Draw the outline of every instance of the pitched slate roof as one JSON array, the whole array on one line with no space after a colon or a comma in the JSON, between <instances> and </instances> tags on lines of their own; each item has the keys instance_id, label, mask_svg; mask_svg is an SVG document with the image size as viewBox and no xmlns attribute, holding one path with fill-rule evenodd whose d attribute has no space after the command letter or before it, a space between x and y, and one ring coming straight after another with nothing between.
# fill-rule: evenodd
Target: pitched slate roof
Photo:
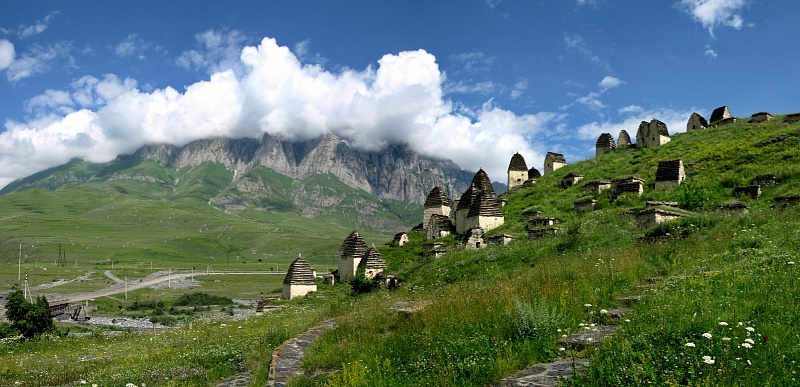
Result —
<instances>
[{"instance_id":1,"label":"pitched slate roof","mask_svg":"<svg viewBox=\"0 0 800 387\"><path fill-rule=\"evenodd\" d=\"M727 107L728 106L723 106L716 108L712 113L710 120L711 124L721 120L732 117Z\"/></svg>"},{"instance_id":2,"label":"pitched slate roof","mask_svg":"<svg viewBox=\"0 0 800 387\"><path fill-rule=\"evenodd\" d=\"M561 154L553 152L548 152L546 156L547 159L549 157L552 162L568 163L567 162L563 154Z\"/></svg>"},{"instance_id":3,"label":"pitched slate roof","mask_svg":"<svg viewBox=\"0 0 800 387\"><path fill-rule=\"evenodd\" d=\"M528 170L526 163L522 155L517 152L512 157L507 171L516 171L527 172Z\"/></svg>"},{"instance_id":4,"label":"pitched slate roof","mask_svg":"<svg viewBox=\"0 0 800 387\"><path fill-rule=\"evenodd\" d=\"M680 180L680 172L683 166L682 160L678 159L679 160L668 160L659 162L656 174L656 182L669 181L675 181Z\"/></svg>"},{"instance_id":5,"label":"pitched slate roof","mask_svg":"<svg viewBox=\"0 0 800 387\"><path fill-rule=\"evenodd\" d=\"M629 135L626 130L621 130L619 135L618 137L617 146L621 147L623 146L627 146L631 145L631 140Z\"/></svg>"},{"instance_id":6,"label":"pitched slate roof","mask_svg":"<svg viewBox=\"0 0 800 387\"><path fill-rule=\"evenodd\" d=\"M492 217L501 217L503 216L500 205L492 193L484 190L474 199L470 207L467 217L483 216Z\"/></svg>"},{"instance_id":7,"label":"pitched slate roof","mask_svg":"<svg viewBox=\"0 0 800 387\"><path fill-rule=\"evenodd\" d=\"M424 207L435 207L446 206L451 207L453 204L452 200L443 192L441 188L437 186L432 189L429 193L425 200Z\"/></svg>"},{"instance_id":8,"label":"pitched slate roof","mask_svg":"<svg viewBox=\"0 0 800 387\"><path fill-rule=\"evenodd\" d=\"M354 230L344 241L342 245L339 250L340 252L340 257L344 258L346 257L359 258L363 256L368 249L367 244L357 231Z\"/></svg>"},{"instance_id":9,"label":"pitched slate roof","mask_svg":"<svg viewBox=\"0 0 800 387\"><path fill-rule=\"evenodd\" d=\"M358 266L360 268L371 269L384 269L388 266L374 246L368 249L364 254Z\"/></svg>"},{"instance_id":10,"label":"pitched slate roof","mask_svg":"<svg viewBox=\"0 0 800 387\"><path fill-rule=\"evenodd\" d=\"M700 122L699 123L702 128L707 128L709 125L708 121L701 115L695 112L690 116L690 117L687 125L694 121ZM687 126L687 129L699 129L697 128L688 128Z\"/></svg>"},{"instance_id":11,"label":"pitched slate roof","mask_svg":"<svg viewBox=\"0 0 800 387\"><path fill-rule=\"evenodd\" d=\"M533 167L528 170L528 179L532 179L536 178L541 177L541 173L534 167Z\"/></svg>"},{"instance_id":12,"label":"pitched slate roof","mask_svg":"<svg viewBox=\"0 0 800 387\"><path fill-rule=\"evenodd\" d=\"M650 123L651 129L653 124L655 124L657 128L659 134L665 136L669 137L669 133L666 124L657 119L653 118Z\"/></svg>"},{"instance_id":13,"label":"pitched slate roof","mask_svg":"<svg viewBox=\"0 0 800 387\"><path fill-rule=\"evenodd\" d=\"M297 285L314 285L316 284L313 271L308 262L301 257L299 255L290 265L286 276L283 282L284 284Z\"/></svg>"}]
</instances>

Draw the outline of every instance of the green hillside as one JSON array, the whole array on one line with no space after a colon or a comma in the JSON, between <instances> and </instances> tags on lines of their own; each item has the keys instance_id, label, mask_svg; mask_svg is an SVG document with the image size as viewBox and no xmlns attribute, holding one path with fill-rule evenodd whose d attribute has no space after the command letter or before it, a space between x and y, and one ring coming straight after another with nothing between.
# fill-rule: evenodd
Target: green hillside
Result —
<instances>
[{"instance_id":1,"label":"green hillside","mask_svg":"<svg viewBox=\"0 0 800 387\"><path fill-rule=\"evenodd\" d=\"M324 337L305 362L309 370L341 369L342 363L351 365L342 378L365 374L365 385L490 385L532 364L563 358L589 359L589 371L569 381L567 385L588 386L673 385L794 385L798 367L796 362L800 345L795 326L800 316L800 273L794 264L800 251L798 208L776 208L775 196L800 194L800 134L797 123L784 123L781 116L765 124L740 123L677 135L665 146L641 150L623 149L568 166L538 180L536 185L506 194L505 225L488 234L510 233L517 238L508 247L493 246L475 253L457 249L458 237L442 239L451 252L436 260L419 257L424 235L412 234L411 242L401 248L383 248L391 270L405 279L405 287L384 301L383 296L368 296L339 319L339 329ZM561 179L570 172L584 175L584 181L613 179L636 175L646 180L644 195L625 194L613 200L608 193L587 195L581 185L561 189ZM631 210L644 209L646 201L677 201L688 216L650 231L637 228ZM587 329L592 325L620 324L621 328L610 341L593 349L574 349L557 341L563 336ZM657 191L653 189L658 160L683 159L689 177L679 188ZM529 241L521 213L534 209L557 219L561 233L554 237ZM733 188L764 174L774 174L780 184L764 188L759 199L732 196ZM408 319L389 312L388 306L399 300L430 300L434 304ZM643 297L622 320L613 320L602 312L625 306L618 298L635 295ZM575 213L573 201L590 197L598 200L594 213ZM751 206L748 214L732 214L718 208L735 199ZM298 379L295 385L323 385L325 378Z\"/></svg>"},{"instance_id":2,"label":"green hillside","mask_svg":"<svg viewBox=\"0 0 800 387\"><path fill-rule=\"evenodd\" d=\"M396 291L353 295L348 284L325 286L304 298L279 303L285 308L225 326L215 323L164 333L142 346L142 335L62 339L0 346L0 380L59 385L86 381L90 384L161 383L153 375L170 374L169 386L214 385L222 378L248 370L255 372L251 385L265 385L271 351L285 339L320 320L335 317L338 325L310 348L303 366L307 374L291 381L290 386L489 386L534 364L563 359L588 360L589 369L562 384L574 386L688 385L695 386L796 386L800 348L800 268L795 264L800 254L800 207L778 205L775 197L800 194L800 124L780 116L763 124L738 123L677 135L665 146L641 150L625 148L567 166L539 179L535 185L505 194L505 224L488 235L507 233L516 237L508 246L490 246L479 251L462 250L457 235L440 239L449 252L437 259L421 257L425 234L412 229L408 245L390 248L387 236L377 247L404 285ZM224 211L220 206L202 206L188 192L179 200L133 198L108 184L102 191L84 185L51 191L33 190L0 197L0 205L14 210L2 222L12 236L2 246L12 255L15 238L42 221L65 233L100 226L77 243L90 244L94 234L113 242L105 254L124 254L132 249L122 236L129 231L157 238L156 222L169 222L170 228L185 231L164 246L182 254L203 255L203 250L261 252L256 235L283 234L287 223L270 224L266 214L280 218L278 208L297 208L296 198L306 201L322 197L338 203L313 215L334 224L359 218L353 211L338 214L340 208L366 209L361 192L347 190L329 176L321 175L300 183L287 181L266 170L254 170L247 179L270 181L274 199L245 209ZM634 212L645 208L646 201L677 201L684 217L650 230L637 228ZM616 179L633 175L645 180L644 195L587 194L582 182ZM683 159L688 178L680 187L658 191L653 188L658 161ZM617 333L601 345L577 348L558 342L562 337L603 325L619 325ZM531 210L557 219L558 235L529 241L523 214ZM732 195L734 188L765 174L775 175L778 185L764 188L759 199ZM416 313L400 314L390 308L399 301L414 301L423 307ZM607 312L625 306L621 297L642 296L623 317L614 318ZM573 202L587 197L598 200L594 212L575 213ZM295 216L296 226L311 235L319 221ZM561 179L571 172L584 175L584 181L564 190ZM729 212L719 207L736 199L749 206L749 212ZM217 195L249 199L246 184ZM174 180L163 182L178 189L189 173L176 171ZM347 235L346 227L326 226L339 242ZM306 239L287 242L283 248L294 251L310 243ZM84 344L104 349L85 362ZM70 214L74 222L57 222L48 213ZM69 204L52 200L64 192L76 194ZM383 204L383 211L400 215L403 206ZM224 185L225 173L202 183ZM46 372L23 366L47 362ZM172 294L150 293L146 297L170 299ZM104 215L116 221L100 223ZM148 248L159 254L152 240Z\"/></svg>"},{"instance_id":3,"label":"green hillside","mask_svg":"<svg viewBox=\"0 0 800 387\"><path fill-rule=\"evenodd\" d=\"M0 199L0 260L9 270L2 275L2 290L18 285L16 268L22 242L23 269L52 266L58 256L59 245L63 246L72 265L100 269L111 266L112 261L133 267L149 267L177 269L258 270L284 269L299 253L321 269L334 267L338 248L344 236L354 229L359 229L373 241L384 240L396 231L409 228L421 213L421 206L376 197L343 184L333 175L313 176L303 181L296 181L263 167L255 168L237 181L257 180L259 192L241 192L233 183L233 173L219 164L210 163L179 169L164 167L150 160L126 159L102 165L75 160L67 164L12 183ZM32 285L47 282L56 273L31 277ZM229 206L230 198L235 198L236 206Z\"/></svg>"}]
</instances>

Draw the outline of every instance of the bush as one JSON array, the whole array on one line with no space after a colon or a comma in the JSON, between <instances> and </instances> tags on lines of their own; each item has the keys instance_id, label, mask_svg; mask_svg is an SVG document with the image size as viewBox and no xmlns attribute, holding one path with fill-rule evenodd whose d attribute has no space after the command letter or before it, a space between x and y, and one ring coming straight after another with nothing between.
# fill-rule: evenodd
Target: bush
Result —
<instances>
[{"instance_id":1,"label":"bush","mask_svg":"<svg viewBox=\"0 0 800 387\"><path fill-rule=\"evenodd\" d=\"M542 300L538 300L532 304L525 302L514 296L513 300L514 308L509 312L509 316L515 331L514 334L520 337L526 338L539 337L557 329L562 322L563 318L562 314L554 308L549 308L546 302Z\"/></svg>"},{"instance_id":2,"label":"bush","mask_svg":"<svg viewBox=\"0 0 800 387\"><path fill-rule=\"evenodd\" d=\"M378 287L377 281L370 279L365 276L364 270L359 270L356 275L350 281L351 288L354 294L362 294L370 292Z\"/></svg>"},{"instance_id":3,"label":"bush","mask_svg":"<svg viewBox=\"0 0 800 387\"><path fill-rule=\"evenodd\" d=\"M40 334L55 331L55 326L50 315L49 303L44 296L38 296L35 303L31 303L25 300L21 291L17 290L10 293L6 305L6 316L11 323L8 332L15 331L30 339Z\"/></svg>"},{"instance_id":4,"label":"bush","mask_svg":"<svg viewBox=\"0 0 800 387\"><path fill-rule=\"evenodd\" d=\"M234 303L231 298L211 295L206 293L198 292L179 296L177 300L172 304L176 306L197 306L220 305L231 305Z\"/></svg>"}]
</instances>

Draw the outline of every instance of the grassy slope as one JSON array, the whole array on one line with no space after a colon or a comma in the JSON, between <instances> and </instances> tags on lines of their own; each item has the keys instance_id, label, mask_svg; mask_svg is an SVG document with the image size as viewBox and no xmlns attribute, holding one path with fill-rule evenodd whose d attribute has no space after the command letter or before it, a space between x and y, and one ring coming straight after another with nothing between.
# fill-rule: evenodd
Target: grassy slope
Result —
<instances>
[{"instance_id":1,"label":"grassy slope","mask_svg":"<svg viewBox=\"0 0 800 387\"><path fill-rule=\"evenodd\" d=\"M297 185L318 186L314 177L298 183L265 168L254 169L251 173L262 177L274 194L263 200L261 210L250 207L244 210L228 211L208 204L209 199L227 190L233 175L219 164L204 164L196 168L170 169L151 161L123 160L100 166L76 161L69 163L74 169L95 171L91 178L81 185L62 185L55 190L31 189L0 196L0 276L1 290L20 285L17 280L17 261L22 240L23 271L30 272L32 286L74 276L68 269L105 270L111 268L111 262L135 275L146 276L153 269L205 269L210 265L213 270L259 270L284 269L300 253L321 271L336 267L336 252L343 237L356 227L357 203L362 202L374 206L399 206L410 213L416 213L419 206L401 205L374 197L346 186L330 175L324 177L328 190L351 201L350 208L319 215L317 219L299 214L291 202L292 189ZM64 247L71 267L63 268L52 267L58 255L59 243ZM389 236L370 229L361 230L370 241L380 241ZM394 213L384 209L378 218L403 224ZM42 174L34 185L49 184L55 174ZM59 169L58 174L76 174Z\"/></svg>"},{"instance_id":2,"label":"grassy slope","mask_svg":"<svg viewBox=\"0 0 800 387\"><path fill-rule=\"evenodd\" d=\"M798 126L773 122L759 125L740 124L676 136L668 146L640 151L622 150L571 165L540 179L536 187L520 189L507 196L506 225L492 232L517 235L510 247L491 246L478 252L454 251L437 260L419 258L424 235L411 232L411 242L402 248L379 247L389 264L389 271L399 274L405 284L398 292L352 297L346 295L347 286L321 287L317 296L286 303L288 314L308 324L324 315L338 315L338 328L321 339L310 352L305 365L309 370L343 370L332 377L299 378L293 385L386 385L463 386L488 385L535 362L574 356L591 358L590 372L569 382L575 385L792 385L800 343L795 326L800 319L797 258L800 249L800 209L773 209L775 195L800 192ZM146 352L138 348L138 335L123 336L102 344L114 363L104 355L85 363L77 362L76 338L51 347L20 343L2 350L4 380L36 380L36 371L23 366L59 356L59 364L37 369L52 370L71 364L61 376L50 374L51 385L77 380L150 382L153 370L176 372L187 366L205 370L205 376L174 376L171 385L213 385L215 379L238 372L230 362L243 360L263 378L274 337L253 332L280 323L288 315L266 316L243 321L240 336L252 342L250 346L224 339L228 331L203 328L195 332L180 330L149 352L147 361L120 376L120 363L141 361ZM570 172L585 174L587 180L616 178L635 173L652 184L658 160L682 158L691 171L690 182L677 189L656 192L648 188L642 197L624 196L612 202L606 194L598 195L597 211L583 215L572 212L572 201L586 196L579 186L564 190L558 187L561 177ZM593 323L610 323L600 310L618 307L617 297L643 293L644 297L612 341L592 351L559 350L558 338ZM653 244L636 241L645 234L626 211L644 207L644 200L675 200L700 212L660 231L683 237ZM762 173L775 173L782 182L777 188L765 188L761 200L740 199L753 207L748 215L725 215L715 207L731 199L732 187ZM537 209L560 220L561 236L528 242L520 214L527 209ZM425 299L434 303L416 314L405 318L387 309L393 302ZM210 344L224 354L212 365L202 357L170 355L167 346L189 354L202 353ZM665 277L651 290L636 288L655 276ZM757 148L755 144L786 134L784 141ZM201 338L206 345L192 349L185 344ZM127 213L126 222L138 218ZM443 240L454 245L452 236Z\"/></svg>"},{"instance_id":3,"label":"grassy slope","mask_svg":"<svg viewBox=\"0 0 800 387\"><path fill-rule=\"evenodd\" d=\"M306 367L327 369L349 364L344 375L356 380L364 370L368 385L486 385L536 362L571 356L591 358L591 372L570 382L574 385L688 384L693 385L791 385L800 341L795 332L800 310L799 272L794 263L800 250L798 209L774 210L774 196L799 192L800 151L797 126L774 122L759 125L739 124L676 136L667 146L640 151L622 150L571 165L539 180L535 187L521 189L508 195L505 225L490 234L508 232L519 237L509 247L490 247L479 252L454 251L439 260L418 259L424 237L416 234L404 248L383 248L391 269L407 281L404 289L392 295L372 295L340 318L340 329L326 336L307 359ZM652 184L658 160L682 158L691 172L688 183L677 189L660 191L648 189L642 197L626 196L612 202L606 194L598 195L597 212L577 215L572 209L573 200L587 196L579 186L562 191L559 179L570 172L585 174L587 180L620 178L634 173ZM593 351L560 350L559 336L581 330L585 324L610 323L600 310L619 307L618 297L644 293L644 297L612 341ZM644 207L645 200L676 200L699 212L660 231L684 237L653 244L636 241L645 234L626 211ZM776 188L765 188L761 199L738 198L753 207L748 215L725 215L716 208L731 199L732 188L766 172L776 174L782 183ZM527 241L520 213L532 208L559 219L562 235L540 241ZM411 299L433 300L434 305L407 319L386 310L393 301ZM686 276L660 281L652 291L636 288L652 277ZM324 379L301 379L294 385L318 385ZM780 135L786 135L784 142L755 146Z\"/></svg>"}]
</instances>

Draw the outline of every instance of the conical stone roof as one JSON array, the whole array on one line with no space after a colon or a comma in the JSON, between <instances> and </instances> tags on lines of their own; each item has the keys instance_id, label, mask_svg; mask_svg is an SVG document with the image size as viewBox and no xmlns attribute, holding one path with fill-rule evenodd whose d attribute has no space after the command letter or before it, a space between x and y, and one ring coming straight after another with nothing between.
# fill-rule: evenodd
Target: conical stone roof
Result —
<instances>
[{"instance_id":1,"label":"conical stone roof","mask_svg":"<svg viewBox=\"0 0 800 387\"><path fill-rule=\"evenodd\" d=\"M602 133L598 139L596 143L596 148L609 149L611 150L616 149L616 144L613 137L610 133Z\"/></svg>"},{"instance_id":2,"label":"conical stone roof","mask_svg":"<svg viewBox=\"0 0 800 387\"><path fill-rule=\"evenodd\" d=\"M374 246L368 249L363 256L359 263L358 267L370 270L380 269L381 270L385 269L387 266L381 255Z\"/></svg>"},{"instance_id":3,"label":"conical stone roof","mask_svg":"<svg viewBox=\"0 0 800 387\"><path fill-rule=\"evenodd\" d=\"M514 171L527 172L528 170L526 163L522 155L517 152L512 157L507 171Z\"/></svg>"},{"instance_id":4,"label":"conical stone roof","mask_svg":"<svg viewBox=\"0 0 800 387\"><path fill-rule=\"evenodd\" d=\"M357 231L354 230L344 241L342 245L339 250L341 258L361 258L368 249L367 244Z\"/></svg>"},{"instance_id":5,"label":"conical stone roof","mask_svg":"<svg viewBox=\"0 0 800 387\"><path fill-rule=\"evenodd\" d=\"M488 191L494 196L495 194L489 178L485 171L481 168L475 175L472 181L472 185L476 187L479 190Z\"/></svg>"},{"instance_id":6,"label":"conical stone roof","mask_svg":"<svg viewBox=\"0 0 800 387\"><path fill-rule=\"evenodd\" d=\"M468 213L467 217L483 216L490 217L501 217L503 216L500 205L497 201L493 194L483 190L478 197L476 197L472 204Z\"/></svg>"},{"instance_id":7,"label":"conical stone roof","mask_svg":"<svg viewBox=\"0 0 800 387\"><path fill-rule=\"evenodd\" d=\"M283 282L284 284L297 285L314 285L316 284L313 271L308 262L300 256L292 262L285 278Z\"/></svg>"},{"instance_id":8,"label":"conical stone roof","mask_svg":"<svg viewBox=\"0 0 800 387\"><path fill-rule=\"evenodd\" d=\"M426 198L424 205L427 208L432 207L436 207L445 206L452 207L453 203L451 199L443 192L441 188L437 186L432 189Z\"/></svg>"},{"instance_id":9,"label":"conical stone roof","mask_svg":"<svg viewBox=\"0 0 800 387\"><path fill-rule=\"evenodd\" d=\"M529 179L533 179L541 177L541 173L534 167L532 167L532 168L528 170L528 177Z\"/></svg>"},{"instance_id":10,"label":"conical stone roof","mask_svg":"<svg viewBox=\"0 0 800 387\"><path fill-rule=\"evenodd\" d=\"M629 135L626 130L621 130L619 135L618 137L617 146L621 147L624 146L630 146L631 144L631 140Z\"/></svg>"},{"instance_id":11,"label":"conical stone roof","mask_svg":"<svg viewBox=\"0 0 800 387\"><path fill-rule=\"evenodd\" d=\"M467 191L465 191L461 196L457 206L457 210L469 209L472 203L475 199L477 195L478 191L473 184Z\"/></svg>"}]
</instances>

